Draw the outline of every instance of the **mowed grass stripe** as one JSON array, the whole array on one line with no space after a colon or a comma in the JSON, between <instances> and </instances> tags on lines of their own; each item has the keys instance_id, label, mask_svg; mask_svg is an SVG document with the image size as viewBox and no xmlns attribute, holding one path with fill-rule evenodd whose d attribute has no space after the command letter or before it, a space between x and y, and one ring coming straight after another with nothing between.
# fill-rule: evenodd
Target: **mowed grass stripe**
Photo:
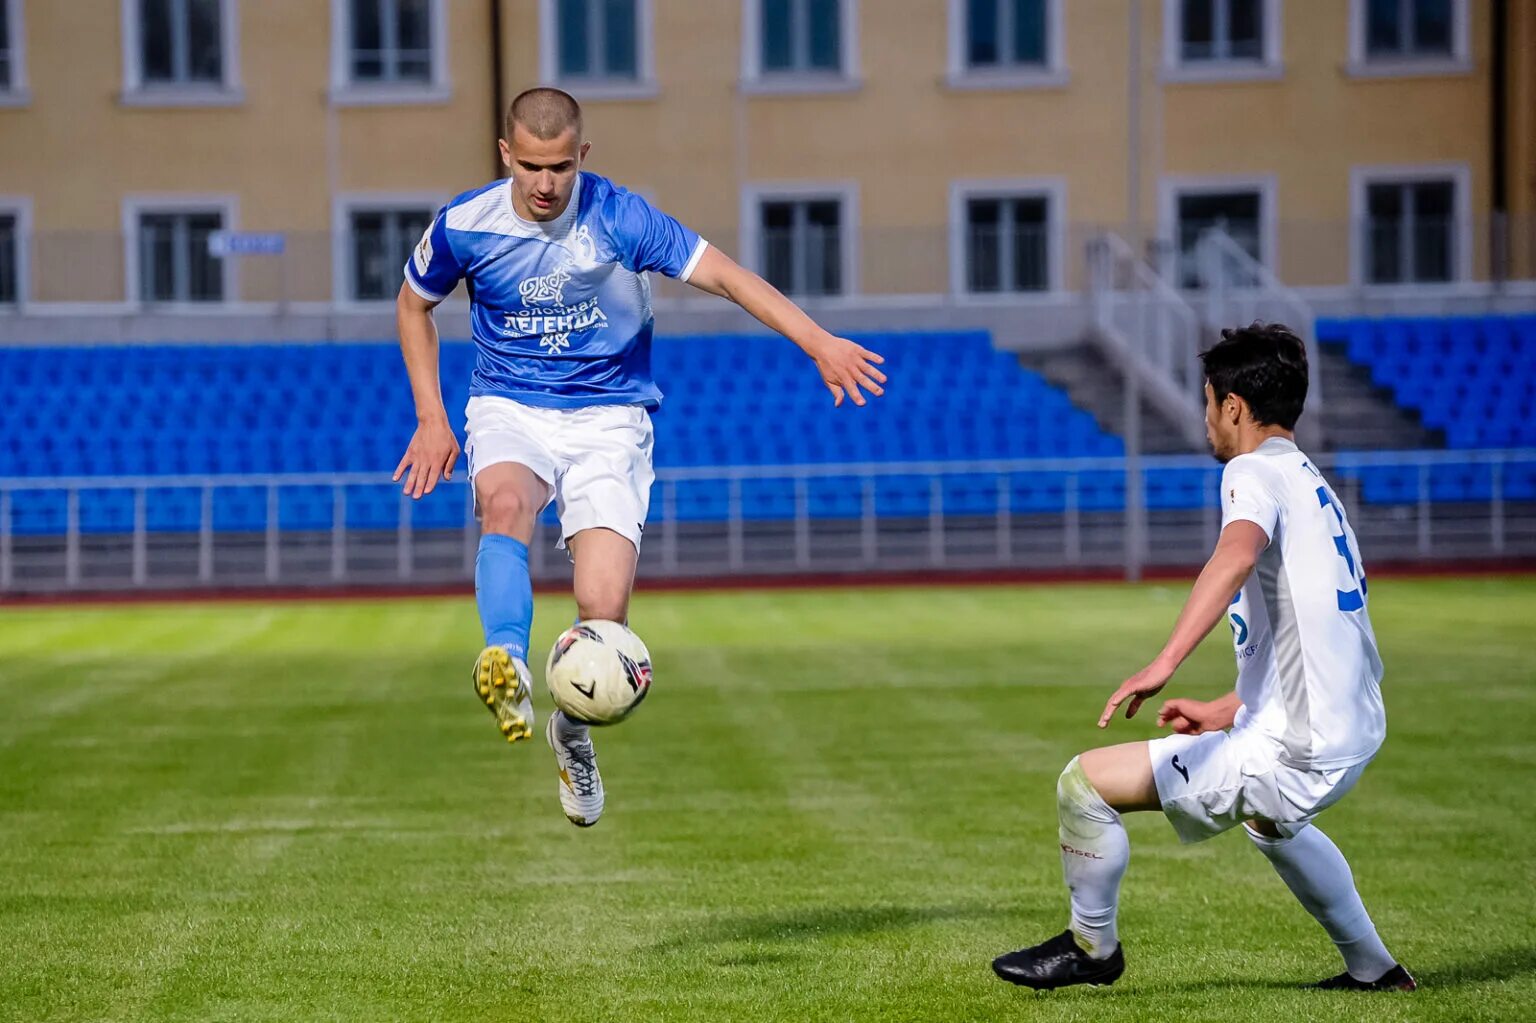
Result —
<instances>
[{"instance_id":1,"label":"mowed grass stripe","mask_svg":"<svg viewBox=\"0 0 1536 1023\"><path fill-rule=\"evenodd\" d=\"M1186 585L639 594L633 621L657 659L657 689L632 722L597 734L611 808L598 828L579 832L558 813L552 758L541 740L508 747L468 690L467 671L481 640L472 603L453 599L31 610L0 618L0 655L28 636L24 675L0 667L0 1019L888 1020L1079 1019L1520 1019L1536 990L1536 927L1518 899L1536 878L1528 849L1536 831L1519 809L1535 781L1535 584L1520 580L1372 581L1372 608L1388 666L1389 743L1356 792L1325 818L1388 941L1427 984L1413 999L1354 999L1293 990L1336 969L1334 951L1240 834L1184 848L1157 816L1135 817L1122 923L1132 968L1116 988L1035 997L997 983L986 968L991 955L1056 932L1066 918L1055 847L1053 778L1077 750L1156 734L1146 718L1093 728L1104 695L1162 643ZM1217 634L1174 683L1181 695L1216 696L1231 684L1231 650ZM534 661L573 614L569 598L539 598ZM69 676L83 670L113 699L72 702ZM108 675L126 663L119 693Z\"/></svg>"}]
</instances>

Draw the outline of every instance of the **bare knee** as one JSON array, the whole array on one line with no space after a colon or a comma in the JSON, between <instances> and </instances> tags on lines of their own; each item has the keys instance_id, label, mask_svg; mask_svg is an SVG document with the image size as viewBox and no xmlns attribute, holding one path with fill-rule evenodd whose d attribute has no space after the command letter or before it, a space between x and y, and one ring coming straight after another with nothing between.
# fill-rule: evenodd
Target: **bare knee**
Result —
<instances>
[{"instance_id":1,"label":"bare knee","mask_svg":"<svg viewBox=\"0 0 1536 1023\"><path fill-rule=\"evenodd\" d=\"M533 524L539 510L524 492L509 480L480 494L482 525L485 532L513 536L528 542L531 537Z\"/></svg>"},{"instance_id":2,"label":"bare knee","mask_svg":"<svg viewBox=\"0 0 1536 1023\"><path fill-rule=\"evenodd\" d=\"M1087 782L1098 792L1104 802L1118 811L1156 810L1161 808L1146 742L1134 742L1086 751L1077 758Z\"/></svg>"}]
</instances>

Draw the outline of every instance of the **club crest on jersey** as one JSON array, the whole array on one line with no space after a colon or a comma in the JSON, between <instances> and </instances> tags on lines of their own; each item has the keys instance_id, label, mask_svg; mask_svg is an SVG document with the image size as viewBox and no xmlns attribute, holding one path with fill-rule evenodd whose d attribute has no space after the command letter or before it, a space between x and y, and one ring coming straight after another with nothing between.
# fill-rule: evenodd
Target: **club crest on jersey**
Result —
<instances>
[{"instance_id":1,"label":"club crest on jersey","mask_svg":"<svg viewBox=\"0 0 1536 1023\"><path fill-rule=\"evenodd\" d=\"M553 305L558 306L564 304L563 287L571 279L570 264L566 263L547 274L522 281L519 286L519 292L524 305Z\"/></svg>"}]
</instances>

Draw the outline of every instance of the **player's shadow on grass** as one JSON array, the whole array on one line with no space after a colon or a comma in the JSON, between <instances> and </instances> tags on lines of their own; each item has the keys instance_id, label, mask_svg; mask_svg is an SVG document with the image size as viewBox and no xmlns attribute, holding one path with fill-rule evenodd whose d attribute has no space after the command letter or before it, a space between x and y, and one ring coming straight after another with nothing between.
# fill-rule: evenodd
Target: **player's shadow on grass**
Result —
<instances>
[{"instance_id":1,"label":"player's shadow on grass","mask_svg":"<svg viewBox=\"0 0 1536 1023\"><path fill-rule=\"evenodd\" d=\"M919 926L927 923L977 919L1002 915L998 907L979 905L836 907L785 912L750 913L715 918L686 934L666 939L655 946L658 952L737 942L804 942L839 936L869 934Z\"/></svg>"},{"instance_id":2,"label":"player's shadow on grass","mask_svg":"<svg viewBox=\"0 0 1536 1023\"><path fill-rule=\"evenodd\" d=\"M1521 946L1506 948L1477 955L1471 958L1442 965L1416 975L1421 985L1427 988L1439 988L1486 982L1507 980L1536 973L1536 947Z\"/></svg>"},{"instance_id":3,"label":"player's shadow on grass","mask_svg":"<svg viewBox=\"0 0 1536 1023\"><path fill-rule=\"evenodd\" d=\"M1414 971L1419 984L1426 989L1440 989L1472 984L1507 980L1536 973L1536 947L1510 947L1458 962L1453 962L1422 972ZM1171 989L1183 992L1235 988L1258 989L1303 989L1308 982L1234 977L1172 984Z\"/></svg>"}]
</instances>

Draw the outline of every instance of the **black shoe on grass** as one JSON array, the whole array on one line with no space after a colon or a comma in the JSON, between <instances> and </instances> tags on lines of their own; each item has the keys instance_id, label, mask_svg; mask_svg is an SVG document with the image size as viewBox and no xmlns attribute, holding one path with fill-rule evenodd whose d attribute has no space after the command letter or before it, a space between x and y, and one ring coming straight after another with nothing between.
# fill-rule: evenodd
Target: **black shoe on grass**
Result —
<instances>
[{"instance_id":1,"label":"black shoe on grass","mask_svg":"<svg viewBox=\"0 0 1536 1023\"><path fill-rule=\"evenodd\" d=\"M1417 989L1417 982L1401 964L1395 966L1374 981L1361 981L1346 972L1310 986L1315 989L1326 990L1369 991L1396 991L1411 992Z\"/></svg>"},{"instance_id":2,"label":"black shoe on grass","mask_svg":"<svg viewBox=\"0 0 1536 1023\"><path fill-rule=\"evenodd\" d=\"M1068 930L1044 943L1000 956L991 963L995 973L1003 980L1037 990L1048 990L1077 984L1108 985L1114 983L1124 972L1125 965L1122 947L1117 946L1113 954L1104 959L1093 959L1077 944L1072 931Z\"/></svg>"}]
</instances>

